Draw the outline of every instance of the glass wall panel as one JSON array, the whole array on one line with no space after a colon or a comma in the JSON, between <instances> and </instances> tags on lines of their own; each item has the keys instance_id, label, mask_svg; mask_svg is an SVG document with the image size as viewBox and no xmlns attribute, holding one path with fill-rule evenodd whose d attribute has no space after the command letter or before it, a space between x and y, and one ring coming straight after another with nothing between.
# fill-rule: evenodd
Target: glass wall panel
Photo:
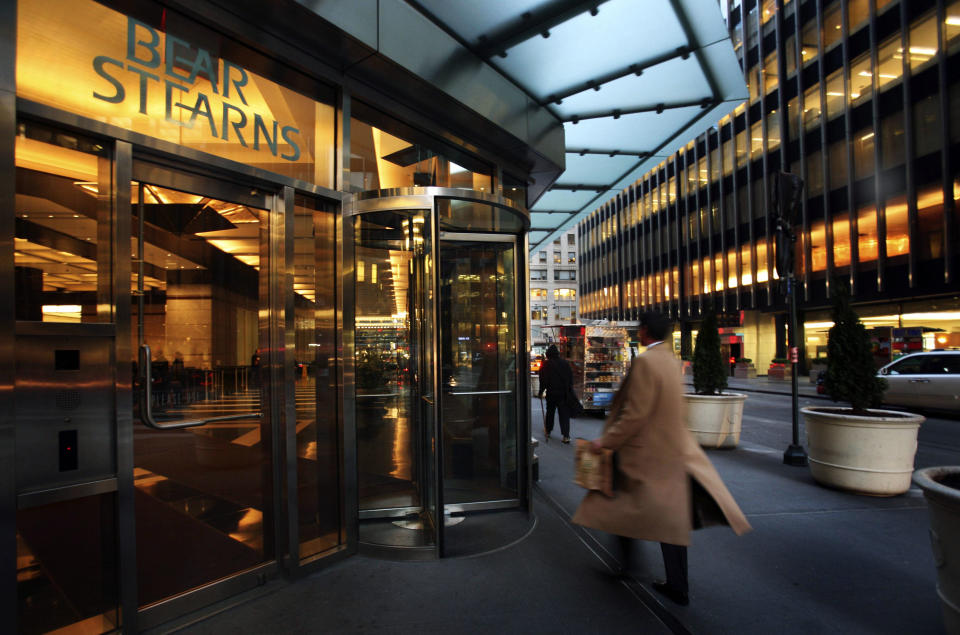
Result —
<instances>
[{"instance_id":1,"label":"glass wall panel","mask_svg":"<svg viewBox=\"0 0 960 635\"><path fill-rule=\"evenodd\" d=\"M853 145L855 176L856 180L869 177L873 175L875 166L874 155L874 131L870 128L864 128L853 135Z\"/></svg>"},{"instance_id":2,"label":"glass wall panel","mask_svg":"<svg viewBox=\"0 0 960 635\"><path fill-rule=\"evenodd\" d=\"M747 143L747 130L742 130L736 134L735 142L736 144L736 163L738 168L742 168L746 165L748 160ZM960 114L958 114L958 120L960 120Z\"/></svg>"},{"instance_id":3,"label":"glass wall panel","mask_svg":"<svg viewBox=\"0 0 960 635\"><path fill-rule=\"evenodd\" d=\"M823 44L824 50L828 50L831 46L840 41L842 34L842 25L841 2L836 2L824 9L823 20Z\"/></svg>"},{"instance_id":4,"label":"glass wall panel","mask_svg":"<svg viewBox=\"0 0 960 635\"><path fill-rule=\"evenodd\" d=\"M743 245L740 247L741 265L741 285L746 286L753 284L752 271L752 255L751 245Z\"/></svg>"},{"instance_id":5,"label":"glass wall panel","mask_svg":"<svg viewBox=\"0 0 960 635\"><path fill-rule=\"evenodd\" d=\"M849 86L850 90L850 102L854 106L864 103L872 97L872 83L871 60L869 54L863 54L851 63L850 68Z\"/></svg>"},{"instance_id":6,"label":"glass wall panel","mask_svg":"<svg viewBox=\"0 0 960 635\"><path fill-rule=\"evenodd\" d=\"M462 188L491 192L491 173L489 168L475 161L459 160L468 166L460 165L450 158L421 143L405 138L399 130L401 126L381 115L380 128L359 118L351 118L350 142L351 146L350 173L350 186L355 191L361 191L418 186L430 186Z\"/></svg>"},{"instance_id":7,"label":"glass wall panel","mask_svg":"<svg viewBox=\"0 0 960 635\"><path fill-rule=\"evenodd\" d=\"M900 35L898 34L887 39L879 46L878 53L878 74L877 74L879 90L883 90L894 82L902 77L903 68L902 63L902 49Z\"/></svg>"},{"instance_id":8,"label":"glass wall panel","mask_svg":"<svg viewBox=\"0 0 960 635\"><path fill-rule=\"evenodd\" d=\"M17 623L19 633L43 633L88 634L114 632L120 627L118 581L117 577L116 497L113 493L18 510L16 514L16 549Z\"/></svg>"},{"instance_id":9,"label":"glass wall panel","mask_svg":"<svg viewBox=\"0 0 960 635\"><path fill-rule=\"evenodd\" d=\"M844 92L843 77L843 70L839 69L828 76L826 80L826 109L827 119L831 120L843 114L846 103L846 96Z\"/></svg>"},{"instance_id":10,"label":"glass wall panel","mask_svg":"<svg viewBox=\"0 0 960 635\"><path fill-rule=\"evenodd\" d=\"M840 141L830 145L829 152L829 188L833 190L847 185L847 145L845 141Z\"/></svg>"},{"instance_id":11,"label":"glass wall panel","mask_svg":"<svg viewBox=\"0 0 960 635\"><path fill-rule=\"evenodd\" d=\"M902 164L905 160L906 150L905 146L904 123L903 111L882 118L880 127L882 139L881 150L882 168L887 169Z\"/></svg>"},{"instance_id":12,"label":"glass wall panel","mask_svg":"<svg viewBox=\"0 0 960 635\"><path fill-rule=\"evenodd\" d=\"M94 140L33 124L20 121L15 142L16 183L14 251L16 312L16 320L68 322L112 322L109 308L112 301L111 286L110 207L106 192L100 197L99 183L109 183L110 160L105 148Z\"/></svg>"},{"instance_id":13,"label":"glass wall panel","mask_svg":"<svg viewBox=\"0 0 960 635\"><path fill-rule=\"evenodd\" d=\"M955 0L948 4L946 10L946 18L944 26L944 40L946 43L948 54L953 54L960 46L960 0Z\"/></svg>"},{"instance_id":14,"label":"glass wall panel","mask_svg":"<svg viewBox=\"0 0 960 635\"><path fill-rule=\"evenodd\" d=\"M823 160L821 150L812 152L808 153L806 159L807 178L806 189L806 195L809 197L823 193Z\"/></svg>"},{"instance_id":15,"label":"glass wall panel","mask_svg":"<svg viewBox=\"0 0 960 635\"><path fill-rule=\"evenodd\" d=\"M805 131L809 131L819 126L821 122L821 103L819 85L806 90L804 94L804 101L803 122Z\"/></svg>"},{"instance_id":16,"label":"glass wall panel","mask_svg":"<svg viewBox=\"0 0 960 635\"><path fill-rule=\"evenodd\" d=\"M888 199L885 212L886 232L886 243L887 257L891 258L902 255L907 255L910 251L908 211L905 196L897 196Z\"/></svg>"},{"instance_id":17,"label":"glass wall panel","mask_svg":"<svg viewBox=\"0 0 960 635\"><path fill-rule=\"evenodd\" d=\"M265 208L242 202L249 193L248 187L228 192L229 198L212 197L204 188L215 184L186 182L183 190L143 182L132 184L132 244L144 243L143 252L131 254L138 304L133 314L134 358L128 361L132 370L147 360L135 358L142 344L152 351L149 384L135 372L134 383L142 392L142 402L159 422L206 421L197 427L166 430L161 434L138 423L133 429L133 449L136 520L138 599L143 607L273 560L272 451L272 420L262 416L266 392L261 390L269 353L260 349L259 315L268 307L265 253L269 213ZM323 518L336 526L337 519Z\"/></svg>"},{"instance_id":18,"label":"glass wall panel","mask_svg":"<svg viewBox=\"0 0 960 635\"><path fill-rule=\"evenodd\" d=\"M833 238L833 246L834 266L839 268L850 265L851 260L850 237L849 214L845 212L840 214L835 214L832 220Z\"/></svg>"},{"instance_id":19,"label":"glass wall panel","mask_svg":"<svg viewBox=\"0 0 960 635\"><path fill-rule=\"evenodd\" d=\"M764 80L764 95L769 94L778 87L778 80L777 57L776 53L770 53L764 60L762 76Z\"/></svg>"},{"instance_id":20,"label":"glass wall panel","mask_svg":"<svg viewBox=\"0 0 960 635\"><path fill-rule=\"evenodd\" d=\"M339 403L337 388L336 260L335 211L314 198L298 195L295 199L295 238L294 296L296 363L296 431L300 557L307 558L344 543L344 532L340 524L341 496L338 412L334 404Z\"/></svg>"},{"instance_id":21,"label":"glass wall panel","mask_svg":"<svg viewBox=\"0 0 960 635\"><path fill-rule=\"evenodd\" d=\"M780 146L781 139L780 130L780 117L778 111L774 110L770 114L767 119L767 151L772 152Z\"/></svg>"},{"instance_id":22,"label":"glass wall panel","mask_svg":"<svg viewBox=\"0 0 960 635\"><path fill-rule=\"evenodd\" d=\"M918 102L915 102L913 111L915 131L913 136L915 143L915 152L918 157L934 152L938 152L943 147L942 130L940 116L940 104L939 95L935 94L924 98Z\"/></svg>"},{"instance_id":23,"label":"glass wall panel","mask_svg":"<svg viewBox=\"0 0 960 635\"><path fill-rule=\"evenodd\" d=\"M819 34L816 20L809 20L802 26L801 56L804 66L805 66L818 58L818 50Z\"/></svg>"},{"instance_id":24,"label":"glass wall panel","mask_svg":"<svg viewBox=\"0 0 960 635\"><path fill-rule=\"evenodd\" d=\"M869 0L849 0L847 5L848 27L851 34L856 32L860 28L866 26L869 16Z\"/></svg>"},{"instance_id":25,"label":"glass wall panel","mask_svg":"<svg viewBox=\"0 0 960 635\"><path fill-rule=\"evenodd\" d=\"M933 61L938 51L938 29L936 15L931 16L913 24L910 31L909 42L909 60L911 71L915 73Z\"/></svg>"},{"instance_id":26,"label":"glass wall panel","mask_svg":"<svg viewBox=\"0 0 960 635\"><path fill-rule=\"evenodd\" d=\"M943 197L941 187L929 187L919 190L917 200L918 213L917 220L917 248L919 257L925 260L943 257Z\"/></svg>"},{"instance_id":27,"label":"glass wall panel","mask_svg":"<svg viewBox=\"0 0 960 635\"><path fill-rule=\"evenodd\" d=\"M857 222L858 234L858 258L861 263L871 262L877 260L879 251L879 246L877 230L876 211L873 205L862 207L858 210Z\"/></svg>"}]
</instances>

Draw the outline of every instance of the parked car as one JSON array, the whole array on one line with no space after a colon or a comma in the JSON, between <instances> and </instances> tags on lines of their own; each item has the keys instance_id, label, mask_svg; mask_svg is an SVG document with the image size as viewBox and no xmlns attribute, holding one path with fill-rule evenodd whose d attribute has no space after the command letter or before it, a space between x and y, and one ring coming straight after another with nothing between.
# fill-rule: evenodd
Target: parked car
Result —
<instances>
[{"instance_id":1,"label":"parked car","mask_svg":"<svg viewBox=\"0 0 960 635\"><path fill-rule=\"evenodd\" d=\"M931 351L927 352L908 354L880 368L878 374L887 380L888 386L883 398L885 404L918 408L925 408L960 412L960 351Z\"/></svg>"}]
</instances>

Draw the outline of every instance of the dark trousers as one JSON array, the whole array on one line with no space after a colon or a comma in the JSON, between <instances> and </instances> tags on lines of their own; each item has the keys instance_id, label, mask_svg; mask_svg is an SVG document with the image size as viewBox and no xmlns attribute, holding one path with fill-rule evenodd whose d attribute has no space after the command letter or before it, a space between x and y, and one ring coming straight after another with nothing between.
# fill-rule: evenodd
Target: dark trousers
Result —
<instances>
[{"instance_id":1,"label":"dark trousers","mask_svg":"<svg viewBox=\"0 0 960 635\"><path fill-rule=\"evenodd\" d=\"M680 592L687 593L688 589L687 547L666 543L660 543L663 558L667 584L673 589ZM618 535L622 556L622 567L625 571L629 569L633 539Z\"/></svg>"},{"instance_id":2,"label":"dark trousers","mask_svg":"<svg viewBox=\"0 0 960 635\"><path fill-rule=\"evenodd\" d=\"M548 397L547 402L544 426L547 434L552 433L554 426L554 412L557 411L559 415L560 430L563 437L570 437L570 417L568 407L562 402L551 401Z\"/></svg>"}]
</instances>

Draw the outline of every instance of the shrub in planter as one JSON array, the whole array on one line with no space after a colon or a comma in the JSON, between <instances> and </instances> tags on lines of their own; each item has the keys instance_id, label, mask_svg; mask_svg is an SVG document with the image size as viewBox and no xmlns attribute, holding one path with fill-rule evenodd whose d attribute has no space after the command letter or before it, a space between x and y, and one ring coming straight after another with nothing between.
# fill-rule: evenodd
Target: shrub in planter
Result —
<instances>
[{"instance_id":1,"label":"shrub in planter","mask_svg":"<svg viewBox=\"0 0 960 635\"><path fill-rule=\"evenodd\" d=\"M756 378L756 369L752 362L752 360L748 358L741 358L736 360L734 368L734 376L737 378Z\"/></svg>"},{"instance_id":2,"label":"shrub in planter","mask_svg":"<svg viewBox=\"0 0 960 635\"><path fill-rule=\"evenodd\" d=\"M809 466L814 479L825 485L867 494L886 496L900 494L909 489L917 443L918 428L924 417L912 414L871 408L880 404L886 381L876 376L869 337L850 303L849 291L843 280L834 283L834 325L829 331L827 367L824 377L825 392L835 401L846 401L851 407L807 407L802 409L808 440Z\"/></svg>"},{"instance_id":3,"label":"shrub in planter","mask_svg":"<svg viewBox=\"0 0 960 635\"><path fill-rule=\"evenodd\" d=\"M781 380L792 378L792 369L788 358L773 358L768 369L768 378Z\"/></svg>"},{"instance_id":4,"label":"shrub in planter","mask_svg":"<svg viewBox=\"0 0 960 635\"><path fill-rule=\"evenodd\" d=\"M722 354L716 315L712 308L707 310L702 324L696 338L693 360L693 382L696 393L708 395L720 394L727 385L728 368Z\"/></svg>"},{"instance_id":5,"label":"shrub in planter","mask_svg":"<svg viewBox=\"0 0 960 635\"><path fill-rule=\"evenodd\" d=\"M747 396L736 393L724 393L730 368L722 353L715 311L711 307L706 312L696 340L693 358L693 382L695 394L685 394L687 424L701 445L707 447L734 447L738 444L741 430L743 403Z\"/></svg>"}]
</instances>

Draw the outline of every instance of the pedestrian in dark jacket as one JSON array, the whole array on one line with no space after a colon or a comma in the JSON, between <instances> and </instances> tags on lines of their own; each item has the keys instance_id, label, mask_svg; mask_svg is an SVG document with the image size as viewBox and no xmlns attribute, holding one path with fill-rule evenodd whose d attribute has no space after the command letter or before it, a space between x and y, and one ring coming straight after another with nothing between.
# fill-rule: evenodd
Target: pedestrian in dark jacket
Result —
<instances>
[{"instance_id":1,"label":"pedestrian in dark jacket","mask_svg":"<svg viewBox=\"0 0 960 635\"><path fill-rule=\"evenodd\" d=\"M543 363L539 372L539 398L546 392L547 401L544 425L545 438L548 442L554 426L554 412L558 410L562 437L562 443L570 443L570 412L566 403L567 398L572 389L573 377L571 368L568 362L560 357L559 351L556 345L551 345L546 352L547 359Z\"/></svg>"}]
</instances>

